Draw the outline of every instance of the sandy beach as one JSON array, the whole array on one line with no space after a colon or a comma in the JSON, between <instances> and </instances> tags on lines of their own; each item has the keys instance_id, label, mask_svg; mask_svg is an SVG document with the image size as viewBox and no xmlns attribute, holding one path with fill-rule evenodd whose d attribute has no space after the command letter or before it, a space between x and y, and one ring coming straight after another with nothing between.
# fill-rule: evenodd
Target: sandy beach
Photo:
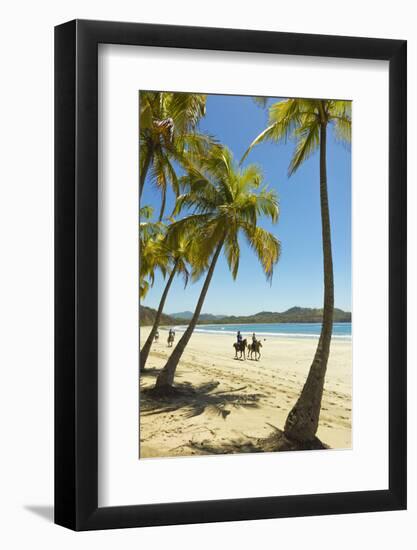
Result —
<instances>
[{"instance_id":1,"label":"sandy beach","mask_svg":"<svg viewBox=\"0 0 417 550\"><path fill-rule=\"evenodd\" d=\"M154 343L146 367L147 371L140 378L140 458L209 454L221 452L251 452L251 442L267 437L275 428L282 429L289 411L294 404L305 381L317 343L315 338L268 337L262 340L263 347L261 361L249 360L243 361L234 359L233 338L229 335L194 333L183 355L176 372L175 384L186 389L190 387L195 389L178 399L154 400L146 391L154 385L158 372L164 365L171 351L167 346L167 331L160 329L159 343ZM319 428L317 434L318 438L331 448L351 448L352 356L351 340L333 339L326 377ZM144 326L141 330L141 343L145 341L150 329ZM176 333L176 343L182 334Z\"/></svg>"}]
</instances>

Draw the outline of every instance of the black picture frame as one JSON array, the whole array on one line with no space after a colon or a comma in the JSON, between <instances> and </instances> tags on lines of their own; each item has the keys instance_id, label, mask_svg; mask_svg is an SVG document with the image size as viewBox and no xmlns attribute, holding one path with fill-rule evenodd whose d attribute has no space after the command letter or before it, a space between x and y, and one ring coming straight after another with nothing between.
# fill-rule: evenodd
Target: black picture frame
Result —
<instances>
[{"instance_id":1,"label":"black picture frame","mask_svg":"<svg viewBox=\"0 0 417 550\"><path fill-rule=\"evenodd\" d=\"M204 28L96 21L76 20L55 27L55 523L76 530L86 530L257 519L406 509L406 111L406 41L212 28ZM389 403L389 488L385 490L269 497L111 507L98 507L98 313L98 50L98 43L165 47L379 60L389 61Z\"/></svg>"}]
</instances>

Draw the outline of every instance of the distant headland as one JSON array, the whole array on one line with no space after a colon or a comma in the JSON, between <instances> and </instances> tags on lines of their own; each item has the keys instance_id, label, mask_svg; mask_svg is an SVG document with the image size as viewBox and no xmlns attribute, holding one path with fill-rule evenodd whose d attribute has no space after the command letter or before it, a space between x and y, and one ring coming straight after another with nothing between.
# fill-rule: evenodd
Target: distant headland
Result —
<instances>
[{"instance_id":1,"label":"distant headland","mask_svg":"<svg viewBox=\"0 0 417 550\"><path fill-rule=\"evenodd\" d=\"M238 316L216 315L205 313L200 314L199 324L245 324L268 323L314 323L322 321L323 310L318 308L305 308L295 306L283 312L273 312L263 311L253 315L243 316ZM175 325L188 324L193 314L190 310L181 312L173 313L168 315L164 314L161 319L161 325ZM140 306L140 315L141 325L145 326L153 323L156 311L150 307ZM347 322L351 322L351 313L335 308L334 311L334 322L340 323Z\"/></svg>"}]
</instances>

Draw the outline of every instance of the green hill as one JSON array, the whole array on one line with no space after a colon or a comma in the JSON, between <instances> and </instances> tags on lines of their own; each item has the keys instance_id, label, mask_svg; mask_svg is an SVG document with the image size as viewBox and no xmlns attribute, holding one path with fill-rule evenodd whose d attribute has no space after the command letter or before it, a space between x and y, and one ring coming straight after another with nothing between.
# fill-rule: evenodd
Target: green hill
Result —
<instances>
[{"instance_id":1,"label":"green hill","mask_svg":"<svg viewBox=\"0 0 417 550\"><path fill-rule=\"evenodd\" d=\"M264 311L248 316L228 316L207 321L200 319L200 324L239 324L246 323L250 324L257 323L313 323L322 321L323 309L310 308L293 307L284 312L270 312ZM334 314L334 322L351 322L351 314L335 307Z\"/></svg>"},{"instance_id":2,"label":"green hill","mask_svg":"<svg viewBox=\"0 0 417 550\"><path fill-rule=\"evenodd\" d=\"M274 323L314 323L322 321L323 309L310 308L293 307L284 312L272 312L264 311L248 316L221 316L209 314L202 314L199 320L199 324L235 324ZM183 312L170 315L162 314L160 325L187 325L192 315L191 312ZM140 322L142 326L152 325L156 314L156 310L144 306L140 306ZM335 307L334 314L334 322L351 322L351 314Z\"/></svg>"},{"instance_id":3,"label":"green hill","mask_svg":"<svg viewBox=\"0 0 417 550\"><path fill-rule=\"evenodd\" d=\"M182 321L189 320L191 319L193 315L193 311L182 311L184 312L170 313L169 316L178 320L178 319ZM224 317L224 315L216 315L204 313L201 313L199 317L200 321L212 321L225 318Z\"/></svg>"},{"instance_id":4,"label":"green hill","mask_svg":"<svg viewBox=\"0 0 417 550\"><path fill-rule=\"evenodd\" d=\"M156 314L156 310L145 306L140 305L139 310L139 314L140 322L141 326L148 326L153 324ZM162 314L160 324L163 325L173 325L178 324L178 320L171 317L165 314Z\"/></svg>"}]
</instances>

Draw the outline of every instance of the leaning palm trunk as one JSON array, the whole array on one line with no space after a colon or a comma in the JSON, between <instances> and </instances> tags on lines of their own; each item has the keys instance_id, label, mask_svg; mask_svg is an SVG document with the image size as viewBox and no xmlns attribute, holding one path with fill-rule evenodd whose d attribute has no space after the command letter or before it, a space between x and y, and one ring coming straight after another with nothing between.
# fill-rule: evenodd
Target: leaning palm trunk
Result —
<instances>
[{"instance_id":1,"label":"leaning palm trunk","mask_svg":"<svg viewBox=\"0 0 417 550\"><path fill-rule=\"evenodd\" d=\"M320 194L322 229L322 237L324 272L324 297L323 322L320 336L315 356L306 381L299 398L295 405L288 415L284 429L285 433L289 438L300 442L313 440L318 428L322 397L325 377L329 355L333 323L334 297L333 265L332 258L330 221L327 185L326 154L326 125L322 123L320 129Z\"/></svg>"},{"instance_id":2,"label":"leaning palm trunk","mask_svg":"<svg viewBox=\"0 0 417 550\"><path fill-rule=\"evenodd\" d=\"M172 387L176 369L179 361L191 337L199 318L214 271L224 241L222 240L219 244L212 259L196 308L188 326L171 355L163 369L158 376L155 387L159 391L163 391Z\"/></svg>"},{"instance_id":3,"label":"leaning palm trunk","mask_svg":"<svg viewBox=\"0 0 417 550\"><path fill-rule=\"evenodd\" d=\"M144 345L140 353L140 370L142 373L145 369L145 366L151 347L153 341L158 328L165 303L168 293L176 273L179 260L176 260L162 295L152 328Z\"/></svg>"},{"instance_id":4,"label":"leaning palm trunk","mask_svg":"<svg viewBox=\"0 0 417 550\"><path fill-rule=\"evenodd\" d=\"M139 198L141 198L144 187L146 176L150 166L151 158L149 154L147 154L145 160L143 168L140 174L139 183L140 183L139 190Z\"/></svg>"}]
</instances>

